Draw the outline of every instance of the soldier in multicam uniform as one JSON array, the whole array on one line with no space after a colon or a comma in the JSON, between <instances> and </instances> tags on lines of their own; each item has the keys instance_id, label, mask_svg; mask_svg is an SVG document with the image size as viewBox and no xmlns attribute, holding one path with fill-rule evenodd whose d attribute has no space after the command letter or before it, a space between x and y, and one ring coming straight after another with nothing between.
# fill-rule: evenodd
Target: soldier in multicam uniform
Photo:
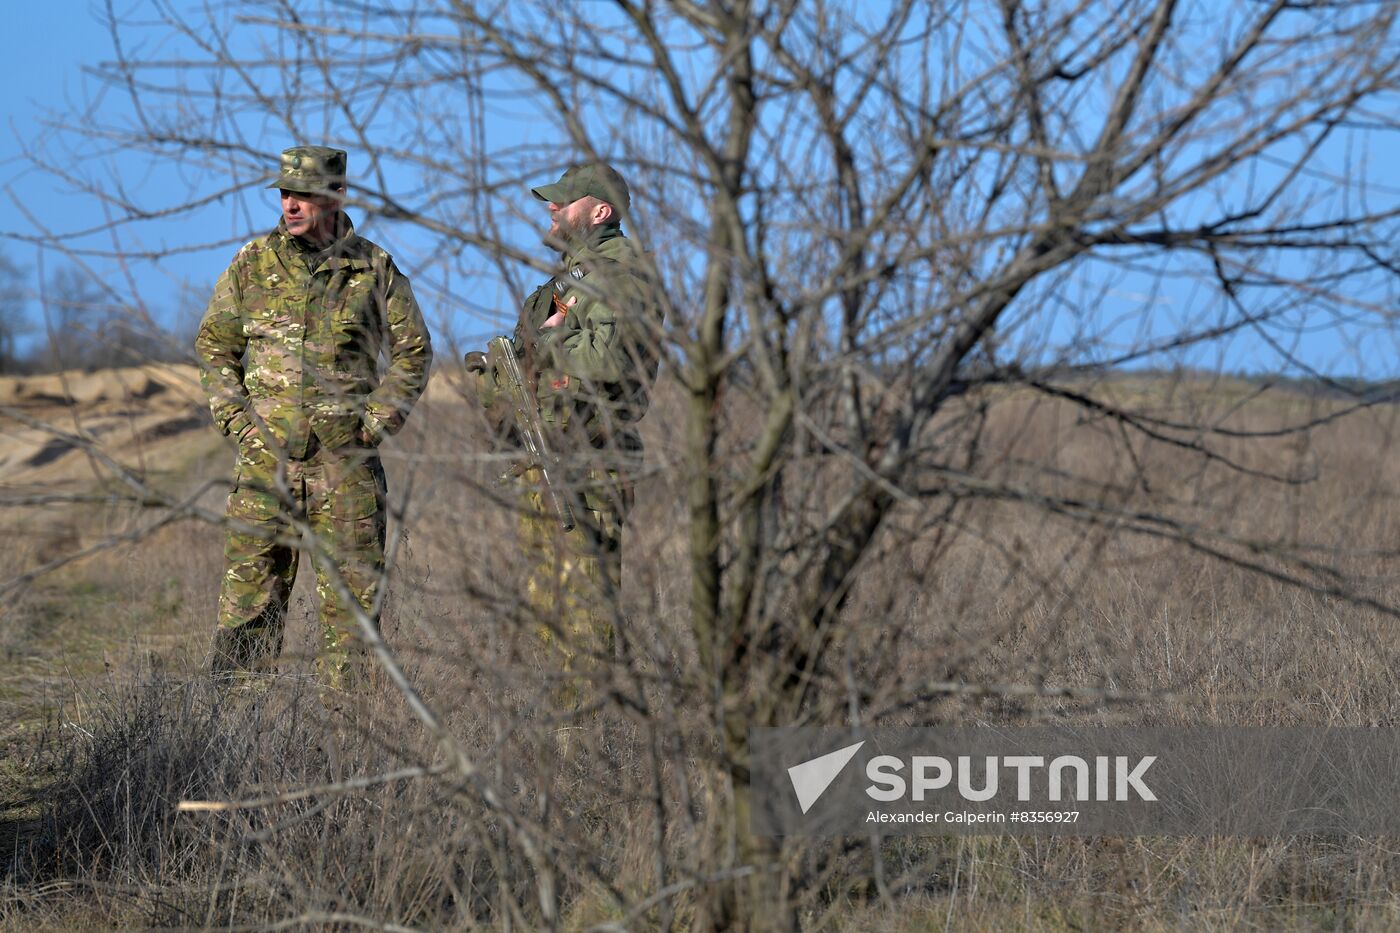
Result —
<instances>
[{"instance_id":1,"label":"soldier in multicam uniform","mask_svg":"<svg viewBox=\"0 0 1400 933\"><path fill-rule=\"evenodd\" d=\"M280 652L286 608L298 566L298 527L314 535L322 634L317 670L326 686L340 688L364 655L358 629L339 584L370 614L385 570L386 492L384 473L375 449L383 438L399 429L426 385L431 359L430 337L408 281L385 251L355 233L343 210L346 152L308 145L283 151L279 176L270 187L280 189L282 216L276 230L245 245L219 280L194 342L215 425L238 444L234 484L227 506L226 560L211 667L218 678L271 668ZM379 375L380 354L387 356L387 368Z\"/></svg>"},{"instance_id":2,"label":"soldier in multicam uniform","mask_svg":"<svg viewBox=\"0 0 1400 933\"><path fill-rule=\"evenodd\" d=\"M594 655L608 651L613 637L612 621L621 584L622 530L633 501L633 485L643 450L637 422L645 414L658 365L657 343L663 307L639 249L622 233L621 222L630 207L630 193L622 175L603 163L570 167L556 183L532 189L534 196L548 204L552 222L544 243L561 251L561 273L538 287L524 302L512 340L563 462L561 492L574 502L575 528L566 532L540 487L540 470L524 471L520 533L530 570L526 591L546 641L559 647L566 670L582 650ZM468 354L468 368L477 372L479 398L498 424L502 386L499 375L485 370L482 354Z\"/></svg>"}]
</instances>

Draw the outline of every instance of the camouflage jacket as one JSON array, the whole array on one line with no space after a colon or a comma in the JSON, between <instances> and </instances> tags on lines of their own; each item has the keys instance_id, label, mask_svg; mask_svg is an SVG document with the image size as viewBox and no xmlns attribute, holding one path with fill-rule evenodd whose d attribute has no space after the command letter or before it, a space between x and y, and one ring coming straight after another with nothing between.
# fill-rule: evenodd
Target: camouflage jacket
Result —
<instances>
[{"instance_id":1,"label":"camouflage jacket","mask_svg":"<svg viewBox=\"0 0 1400 933\"><path fill-rule=\"evenodd\" d=\"M385 251L355 233L343 213L336 241L319 251L287 233L284 225L243 247L219 280L196 337L195 349L203 364L202 378L216 426L225 434L237 434L255 422L269 433L264 439L295 459L307 455L313 434L322 446L337 448L353 442L361 429L375 443L399 429L426 385L431 359L430 337L408 281ZM385 372L378 374L381 352L389 358Z\"/></svg>"},{"instance_id":2,"label":"camouflage jacket","mask_svg":"<svg viewBox=\"0 0 1400 933\"><path fill-rule=\"evenodd\" d=\"M639 450L641 445L636 424L648 409L650 389L658 368L658 341L663 315L661 303L637 248L615 227L604 227L567 257L567 272L542 284L525 300L514 336L515 350L523 361L532 361L537 380L537 395L543 419L561 429L584 432L589 443L599 447L612 443L624 449ZM541 330L541 325L561 306L567 312L563 325Z\"/></svg>"}]
</instances>

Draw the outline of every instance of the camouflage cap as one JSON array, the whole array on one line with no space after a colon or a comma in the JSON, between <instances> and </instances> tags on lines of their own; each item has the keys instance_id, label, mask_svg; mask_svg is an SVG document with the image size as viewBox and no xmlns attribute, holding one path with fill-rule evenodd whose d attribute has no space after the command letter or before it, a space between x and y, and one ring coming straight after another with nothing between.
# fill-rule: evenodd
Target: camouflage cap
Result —
<instances>
[{"instance_id":1,"label":"camouflage cap","mask_svg":"<svg viewBox=\"0 0 1400 933\"><path fill-rule=\"evenodd\" d=\"M620 213L626 214L630 206L630 193L627 185L621 174L605 163L591 163L572 166L566 170L557 182L531 189L536 198L558 204L569 204L583 197L591 195L609 203Z\"/></svg>"},{"instance_id":2,"label":"camouflage cap","mask_svg":"<svg viewBox=\"0 0 1400 933\"><path fill-rule=\"evenodd\" d=\"M325 194L344 186L346 173L347 153L343 150L318 146L298 146L285 149L281 155L279 176L268 187L308 194Z\"/></svg>"}]
</instances>

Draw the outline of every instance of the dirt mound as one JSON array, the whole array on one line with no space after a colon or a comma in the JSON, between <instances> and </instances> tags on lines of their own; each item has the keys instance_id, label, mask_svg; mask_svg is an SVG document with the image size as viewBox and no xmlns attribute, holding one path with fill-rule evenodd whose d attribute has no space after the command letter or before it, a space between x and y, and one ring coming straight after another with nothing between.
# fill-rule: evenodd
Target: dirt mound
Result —
<instances>
[{"instance_id":1,"label":"dirt mound","mask_svg":"<svg viewBox=\"0 0 1400 933\"><path fill-rule=\"evenodd\" d=\"M170 471L220 444L212 425L196 366L190 365L155 364L145 366L88 372L74 371L36 376L0 377L0 488L47 488L104 479L111 473L84 451L89 442L123 466L144 473ZM461 374L439 373L432 378L427 397L450 402L462 397Z\"/></svg>"},{"instance_id":2,"label":"dirt mound","mask_svg":"<svg viewBox=\"0 0 1400 933\"><path fill-rule=\"evenodd\" d=\"M28 407L56 405L89 405L116 404L146 401L168 393L198 402L200 396L197 372L193 366L169 365L148 365L137 367L91 371L70 371L51 374L0 378L0 405Z\"/></svg>"},{"instance_id":3,"label":"dirt mound","mask_svg":"<svg viewBox=\"0 0 1400 933\"><path fill-rule=\"evenodd\" d=\"M209 419L195 366L149 365L91 372L74 371L44 375L0 378L0 486L45 486L92 479L108 472L96 466L84 450L90 441L122 465L143 471L167 467L184 459L182 449L193 443L209 443Z\"/></svg>"}]
</instances>

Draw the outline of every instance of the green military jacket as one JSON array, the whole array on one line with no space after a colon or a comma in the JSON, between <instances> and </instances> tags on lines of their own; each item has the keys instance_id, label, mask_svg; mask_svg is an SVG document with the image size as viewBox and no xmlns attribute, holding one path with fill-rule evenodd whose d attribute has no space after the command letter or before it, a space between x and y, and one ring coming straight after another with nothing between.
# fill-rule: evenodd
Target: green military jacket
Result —
<instances>
[{"instance_id":1,"label":"green military jacket","mask_svg":"<svg viewBox=\"0 0 1400 933\"><path fill-rule=\"evenodd\" d=\"M525 300L514 336L515 351L522 361L532 361L537 378L537 396L544 420L570 432L581 431L594 447L615 444L624 449L637 450L642 446L636 424L648 409L650 389L658 368L659 331L663 318L662 306L638 249L615 225L597 229L588 241L567 255L566 273L541 285ZM556 311L555 294L567 312L563 325L541 330L541 325Z\"/></svg>"},{"instance_id":2,"label":"green military jacket","mask_svg":"<svg viewBox=\"0 0 1400 933\"><path fill-rule=\"evenodd\" d=\"M244 246L218 281L195 340L196 352L204 364L202 378L215 423L224 434L237 434L258 421L271 434L263 439L296 459L312 450L312 437L330 449L352 444L362 429L375 444L400 428L426 384L432 357L429 333L408 281L385 251L357 234L342 213L336 241L321 251L290 235L281 222L276 230ZM387 355L388 367L379 375L380 354Z\"/></svg>"}]
</instances>

